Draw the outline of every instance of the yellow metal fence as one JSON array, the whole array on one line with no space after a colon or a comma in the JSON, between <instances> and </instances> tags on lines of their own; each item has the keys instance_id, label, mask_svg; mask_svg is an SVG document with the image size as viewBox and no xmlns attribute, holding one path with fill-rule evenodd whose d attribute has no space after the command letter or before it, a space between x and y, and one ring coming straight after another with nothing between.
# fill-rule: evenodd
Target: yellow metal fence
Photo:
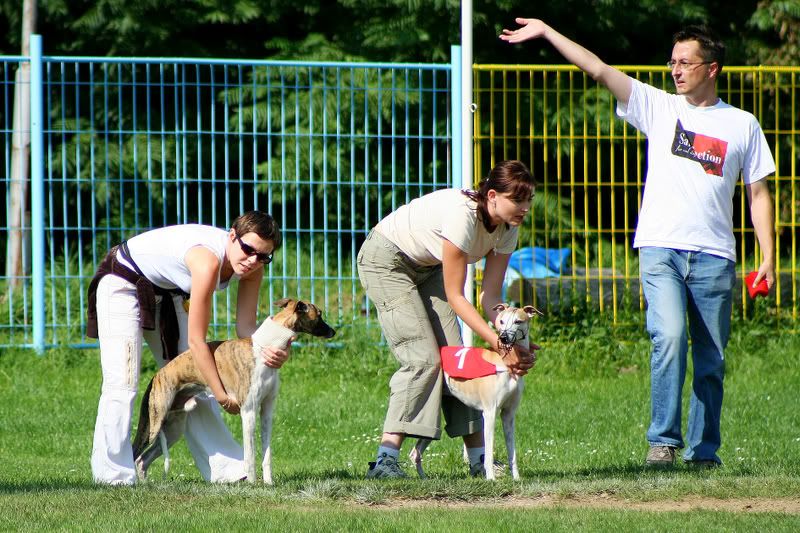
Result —
<instances>
[{"instance_id":1,"label":"yellow metal fence","mask_svg":"<svg viewBox=\"0 0 800 533\"><path fill-rule=\"evenodd\" d=\"M475 181L495 163L505 159L519 159L528 163L539 183L530 221L521 231L520 246L563 250L566 258L560 269L546 277L527 277L513 270L507 279L506 300L551 308L586 307L613 314L615 322L621 310L644 310L644 300L638 283L638 256L632 245L646 169L646 138L615 115L616 102L609 92L573 66L511 65L475 65L474 70L474 100L477 105L474 124ZM800 308L800 278L798 267L798 224L800 217L798 173L800 137L797 101L800 67L725 67L718 83L719 96L730 104L750 112L758 118L771 147L777 168L776 174L769 178L775 207L778 283L765 305L796 325ZM760 254L750 221L744 188L741 181L734 199L734 225L737 243L739 281L735 312L746 316L754 306L740 280L760 263ZM639 80L670 91L675 90L667 67L625 66L619 68Z\"/></svg>"}]
</instances>

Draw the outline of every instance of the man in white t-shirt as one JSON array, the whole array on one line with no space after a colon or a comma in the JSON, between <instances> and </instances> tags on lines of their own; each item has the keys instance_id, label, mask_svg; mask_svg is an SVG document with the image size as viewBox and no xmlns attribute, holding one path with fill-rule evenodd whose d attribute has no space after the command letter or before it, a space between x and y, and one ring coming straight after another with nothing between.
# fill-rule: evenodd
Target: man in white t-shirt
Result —
<instances>
[{"instance_id":1,"label":"man in white t-shirt","mask_svg":"<svg viewBox=\"0 0 800 533\"><path fill-rule=\"evenodd\" d=\"M761 128L753 115L724 103L717 95L716 82L724 64L725 46L704 27L692 26L674 35L670 67L677 94L671 94L631 78L537 19L516 19L519 29L502 31L501 39L513 44L540 37L549 41L566 59L608 88L618 100L617 114L648 137L648 170L634 244L640 251L640 273L647 305L647 326L651 339L651 422L646 436L650 445L645 464L652 466L673 465L677 449L685 447L682 459L691 465L720 466L720 417L723 394L724 352L729 336L736 259L732 217L734 191L740 174L745 185L753 224L764 257L753 285L765 278L770 288L774 282L775 251L771 199L766 178L775 171L775 165ZM681 393L686 371L689 336L692 341L694 372L685 443L681 432Z\"/></svg>"}]
</instances>

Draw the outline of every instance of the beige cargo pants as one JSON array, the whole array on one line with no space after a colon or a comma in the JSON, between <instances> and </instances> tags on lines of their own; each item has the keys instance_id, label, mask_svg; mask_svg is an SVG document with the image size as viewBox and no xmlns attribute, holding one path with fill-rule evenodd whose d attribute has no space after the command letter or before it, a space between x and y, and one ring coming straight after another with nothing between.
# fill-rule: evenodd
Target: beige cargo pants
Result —
<instances>
[{"instance_id":1,"label":"beige cargo pants","mask_svg":"<svg viewBox=\"0 0 800 533\"><path fill-rule=\"evenodd\" d=\"M376 231L371 231L358 255L358 271L361 282L376 308L383 334L400 366L390 380L390 397L383 432L400 433L410 436L439 439L441 435L440 411L444 413L447 434L452 437L467 435L482 430L482 413L466 406L450 394L444 382L440 363L439 346L461 345L462 341L456 314L448 303L445 295L441 265L425 267L417 266L388 239Z\"/></svg>"}]
</instances>

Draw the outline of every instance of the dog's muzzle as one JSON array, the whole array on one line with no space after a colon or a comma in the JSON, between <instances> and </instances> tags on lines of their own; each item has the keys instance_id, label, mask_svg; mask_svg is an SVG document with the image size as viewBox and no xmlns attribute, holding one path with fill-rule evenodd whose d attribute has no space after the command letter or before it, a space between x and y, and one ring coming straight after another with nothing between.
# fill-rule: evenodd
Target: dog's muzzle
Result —
<instances>
[{"instance_id":1,"label":"dog's muzzle","mask_svg":"<svg viewBox=\"0 0 800 533\"><path fill-rule=\"evenodd\" d=\"M327 323L320 321L315 327L311 334L324 338L331 338L335 335L336 331L331 327Z\"/></svg>"},{"instance_id":2,"label":"dog's muzzle","mask_svg":"<svg viewBox=\"0 0 800 533\"><path fill-rule=\"evenodd\" d=\"M501 343L506 346L512 346L526 337L526 333L518 328L514 330L507 330L501 331L498 337Z\"/></svg>"}]
</instances>

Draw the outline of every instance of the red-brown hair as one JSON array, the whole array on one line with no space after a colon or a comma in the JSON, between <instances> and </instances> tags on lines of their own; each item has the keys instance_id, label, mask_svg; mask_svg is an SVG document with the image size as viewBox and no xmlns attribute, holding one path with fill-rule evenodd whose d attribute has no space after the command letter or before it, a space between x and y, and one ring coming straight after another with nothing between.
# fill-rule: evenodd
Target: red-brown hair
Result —
<instances>
[{"instance_id":1,"label":"red-brown hair","mask_svg":"<svg viewBox=\"0 0 800 533\"><path fill-rule=\"evenodd\" d=\"M511 199L517 201L527 201L532 198L535 191L535 180L532 174L525 164L518 160L507 160L499 163L492 168L487 176L480 181L477 190L464 191L465 195L476 201L478 212L483 223L487 230L491 231L488 210L488 191L494 189L497 193L508 194Z\"/></svg>"}]
</instances>

